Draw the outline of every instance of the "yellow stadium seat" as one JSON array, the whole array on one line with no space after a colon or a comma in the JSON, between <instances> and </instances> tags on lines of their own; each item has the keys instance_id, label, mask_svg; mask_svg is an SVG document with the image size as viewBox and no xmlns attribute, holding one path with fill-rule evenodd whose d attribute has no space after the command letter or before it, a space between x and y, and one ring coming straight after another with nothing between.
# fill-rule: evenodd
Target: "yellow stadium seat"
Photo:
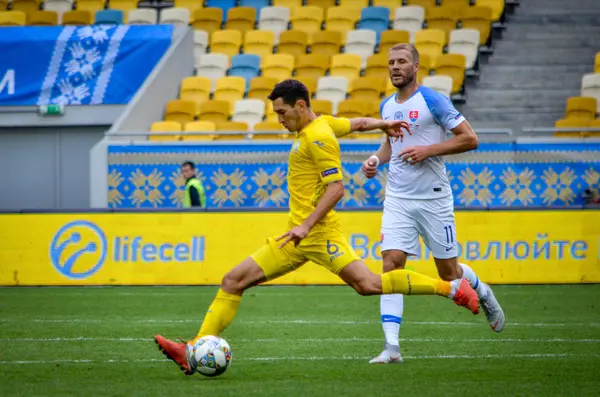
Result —
<instances>
[{"instance_id":1,"label":"yellow stadium seat","mask_svg":"<svg viewBox=\"0 0 600 397\"><path fill-rule=\"evenodd\" d=\"M331 56L335 55L340 53L340 49L342 41L342 37L340 31L333 31L326 30L315 32L312 37L311 54L321 54Z\"/></svg>"},{"instance_id":2,"label":"yellow stadium seat","mask_svg":"<svg viewBox=\"0 0 600 397\"><path fill-rule=\"evenodd\" d=\"M314 113L318 115L332 115L333 109L333 105L331 101L327 100L321 100L313 99L315 100L311 100L311 107Z\"/></svg>"},{"instance_id":3,"label":"yellow stadium seat","mask_svg":"<svg viewBox=\"0 0 600 397\"><path fill-rule=\"evenodd\" d=\"M344 6L339 6L337 7L332 7L327 9L326 14L326 30L339 32L341 36L341 44L345 43L346 37L348 32L354 30L357 22L360 18L361 8L356 8Z\"/></svg>"},{"instance_id":4,"label":"yellow stadium seat","mask_svg":"<svg viewBox=\"0 0 600 397\"><path fill-rule=\"evenodd\" d=\"M474 6L463 9L462 16L461 15L462 28L475 29L480 31L480 45L485 45L487 42L491 32L492 14L491 8L485 7Z\"/></svg>"},{"instance_id":5,"label":"yellow stadium seat","mask_svg":"<svg viewBox=\"0 0 600 397\"><path fill-rule=\"evenodd\" d=\"M36 0L13 0L12 5L12 11L19 11L24 12L28 16L34 12L40 10L40 1Z\"/></svg>"},{"instance_id":6,"label":"yellow stadium seat","mask_svg":"<svg viewBox=\"0 0 600 397\"><path fill-rule=\"evenodd\" d=\"M225 29L232 30L237 30L243 33L249 31L254 30L254 27L256 19L256 9L253 7L235 7L229 9L225 26Z\"/></svg>"},{"instance_id":7,"label":"yellow stadium seat","mask_svg":"<svg viewBox=\"0 0 600 397\"><path fill-rule=\"evenodd\" d=\"M331 7L334 7L336 3L336 0L306 0L306 5L309 6L314 6L322 8L324 10L326 10Z\"/></svg>"},{"instance_id":8,"label":"yellow stadium seat","mask_svg":"<svg viewBox=\"0 0 600 397\"><path fill-rule=\"evenodd\" d=\"M236 30L220 30L213 33L211 37L211 53L219 53L227 55L231 57L238 54L242 43L242 33Z\"/></svg>"},{"instance_id":9,"label":"yellow stadium seat","mask_svg":"<svg viewBox=\"0 0 600 397\"><path fill-rule=\"evenodd\" d=\"M216 89L214 93L213 99L225 101L229 102L231 114L233 114L234 106L236 101L243 99L246 83L244 77L234 76L225 76L227 77L222 77L216 80Z\"/></svg>"},{"instance_id":10,"label":"yellow stadium seat","mask_svg":"<svg viewBox=\"0 0 600 397\"><path fill-rule=\"evenodd\" d=\"M572 119L567 118L555 121L555 128L586 128L590 127L590 120L584 119L580 119L576 118ZM576 138L585 136L590 133L588 133L581 131L565 132L567 131L556 131L552 134L555 136L562 137L567 137Z\"/></svg>"},{"instance_id":11,"label":"yellow stadium seat","mask_svg":"<svg viewBox=\"0 0 600 397\"><path fill-rule=\"evenodd\" d=\"M330 76L340 76L345 77L349 80L347 81L351 81L360 75L362 59L360 55L354 54L338 54L331 57L331 61Z\"/></svg>"},{"instance_id":12,"label":"yellow stadium seat","mask_svg":"<svg viewBox=\"0 0 600 397\"><path fill-rule=\"evenodd\" d=\"M176 121L159 121L152 124L150 130L151 134L147 137L151 141L176 141L181 139L181 135L162 135L158 133L165 133L169 132L172 133L177 132L181 132L182 128L180 123Z\"/></svg>"},{"instance_id":13,"label":"yellow stadium seat","mask_svg":"<svg viewBox=\"0 0 600 397\"><path fill-rule=\"evenodd\" d=\"M320 31L324 18L324 11L321 7L311 6L305 6L293 9L291 13L291 30L302 31L308 33L309 42L315 32Z\"/></svg>"},{"instance_id":14,"label":"yellow stadium seat","mask_svg":"<svg viewBox=\"0 0 600 397\"><path fill-rule=\"evenodd\" d=\"M183 78L180 90L180 99L194 102L196 105L196 116L200 110L200 104L205 101L209 100L211 91L211 86L212 82L210 78L195 76Z\"/></svg>"},{"instance_id":15,"label":"yellow stadium seat","mask_svg":"<svg viewBox=\"0 0 600 397\"><path fill-rule=\"evenodd\" d=\"M86 11L78 10L74 10L72 11L68 11L62 14L62 25L90 25L92 22L92 15L90 11L84 10Z\"/></svg>"},{"instance_id":16,"label":"yellow stadium seat","mask_svg":"<svg viewBox=\"0 0 600 397\"><path fill-rule=\"evenodd\" d=\"M109 0L109 8L115 10L119 10L123 12L124 23L127 23L129 11L137 9L138 0ZM176 4L175 7L179 7Z\"/></svg>"},{"instance_id":17,"label":"yellow stadium seat","mask_svg":"<svg viewBox=\"0 0 600 397\"><path fill-rule=\"evenodd\" d=\"M445 75L449 76L453 79L452 94L456 94L461 92L465 77L466 57L461 54L442 54L436 62L434 70L436 75Z\"/></svg>"},{"instance_id":18,"label":"yellow stadium seat","mask_svg":"<svg viewBox=\"0 0 600 397\"><path fill-rule=\"evenodd\" d=\"M460 9L456 7L446 6L439 7L436 7L429 9L426 15L427 29L436 29L444 31L446 35L445 42L446 44L449 40L449 35L452 30L456 29L459 18Z\"/></svg>"},{"instance_id":19,"label":"yellow stadium seat","mask_svg":"<svg viewBox=\"0 0 600 397\"><path fill-rule=\"evenodd\" d=\"M34 26L56 26L58 23L58 13L54 11L35 11L29 15L29 25Z\"/></svg>"},{"instance_id":20,"label":"yellow stadium seat","mask_svg":"<svg viewBox=\"0 0 600 397\"><path fill-rule=\"evenodd\" d=\"M566 114L566 119L582 119L590 121L596 118L595 117L597 106L597 99L593 97L571 97L567 99Z\"/></svg>"},{"instance_id":21,"label":"yellow stadium seat","mask_svg":"<svg viewBox=\"0 0 600 397\"><path fill-rule=\"evenodd\" d=\"M185 100L176 99L168 102L166 108L164 120L167 121L175 121L184 124L188 122L193 121L196 114L196 105L194 102Z\"/></svg>"},{"instance_id":22,"label":"yellow stadium seat","mask_svg":"<svg viewBox=\"0 0 600 397\"><path fill-rule=\"evenodd\" d=\"M0 12L3 11L4 11L8 8L8 4L9 0L0 0Z\"/></svg>"},{"instance_id":23,"label":"yellow stadium seat","mask_svg":"<svg viewBox=\"0 0 600 397\"><path fill-rule=\"evenodd\" d=\"M215 140L234 140L247 139L248 137L247 131L249 130L248 125L244 122L225 122L217 124L217 131L222 133L215 135ZM232 132L237 132L235 135L230 133ZM225 134L228 132L231 134Z\"/></svg>"},{"instance_id":24,"label":"yellow stadium seat","mask_svg":"<svg viewBox=\"0 0 600 397\"><path fill-rule=\"evenodd\" d=\"M316 92L318 79L311 77L297 77L297 76L294 78L304 84L307 88L311 97L315 90Z\"/></svg>"},{"instance_id":25,"label":"yellow stadium seat","mask_svg":"<svg viewBox=\"0 0 600 397\"><path fill-rule=\"evenodd\" d=\"M350 99L365 101L370 101L376 103L380 101L381 94L386 90L386 79L383 77L359 77L352 81L349 91Z\"/></svg>"},{"instance_id":26,"label":"yellow stadium seat","mask_svg":"<svg viewBox=\"0 0 600 397\"><path fill-rule=\"evenodd\" d=\"M426 14L429 9L436 7L436 0L407 0L405 5L416 6L420 6L422 7L426 10Z\"/></svg>"},{"instance_id":27,"label":"yellow stadium seat","mask_svg":"<svg viewBox=\"0 0 600 397\"><path fill-rule=\"evenodd\" d=\"M393 16L395 12L396 9L402 6L402 0L373 0L373 6L382 7L387 7L390 11L390 15Z\"/></svg>"},{"instance_id":28,"label":"yellow stadium seat","mask_svg":"<svg viewBox=\"0 0 600 397\"><path fill-rule=\"evenodd\" d=\"M455 7L460 9L471 6L471 0L443 0L443 4L441 5L446 6Z\"/></svg>"},{"instance_id":29,"label":"yellow stadium seat","mask_svg":"<svg viewBox=\"0 0 600 397\"><path fill-rule=\"evenodd\" d=\"M277 52L280 54L289 54L295 57L306 53L306 49L308 42L308 33L303 31L288 30L281 33L280 35L278 48Z\"/></svg>"},{"instance_id":30,"label":"yellow stadium seat","mask_svg":"<svg viewBox=\"0 0 600 397\"><path fill-rule=\"evenodd\" d=\"M216 131L216 126L214 122L208 121L193 121L185 124L184 128L184 132L203 132L207 133ZM197 135L187 134L183 133L181 137L183 141L213 140L216 134L209 134Z\"/></svg>"},{"instance_id":31,"label":"yellow stadium seat","mask_svg":"<svg viewBox=\"0 0 600 397\"><path fill-rule=\"evenodd\" d=\"M259 99L266 100L268 96L279 81L278 79L267 77L262 76L260 77L256 77L251 80L248 94L248 98L253 99Z\"/></svg>"},{"instance_id":32,"label":"yellow stadium seat","mask_svg":"<svg viewBox=\"0 0 600 397\"><path fill-rule=\"evenodd\" d=\"M389 78L389 72L388 63L389 57L387 53L381 53L379 54L375 54L368 57L365 72L365 77L380 77Z\"/></svg>"},{"instance_id":33,"label":"yellow stadium seat","mask_svg":"<svg viewBox=\"0 0 600 397\"><path fill-rule=\"evenodd\" d=\"M369 0L339 0L339 5L340 7L353 8L357 9L360 11L361 9L369 6Z\"/></svg>"},{"instance_id":34,"label":"yellow stadium seat","mask_svg":"<svg viewBox=\"0 0 600 397\"><path fill-rule=\"evenodd\" d=\"M208 32L210 36L212 33L221 29L221 27L223 16L223 11L221 8L211 7L206 8L201 8L196 10L193 14L191 23L192 27L196 30L202 30Z\"/></svg>"},{"instance_id":35,"label":"yellow stadium seat","mask_svg":"<svg viewBox=\"0 0 600 397\"><path fill-rule=\"evenodd\" d=\"M311 77L317 79L320 77L324 76L329 67L329 56L321 54L305 54L296 58L296 77Z\"/></svg>"},{"instance_id":36,"label":"yellow stadium seat","mask_svg":"<svg viewBox=\"0 0 600 397\"><path fill-rule=\"evenodd\" d=\"M75 10L82 11L88 11L92 17L91 20L93 20L93 16L95 16L96 12L100 11L105 9L106 0L81 0L76 2L75 6ZM64 20L62 25L65 25Z\"/></svg>"},{"instance_id":37,"label":"yellow stadium seat","mask_svg":"<svg viewBox=\"0 0 600 397\"><path fill-rule=\"evenodd\" d=\"M267 100L263 101L265 102L265 121L268 122L274 122L279 123L279 121L278 114L274 112L273 105L271 101L267 99Z\"/></svg>"},{"instance_id":38,"label":"yellow stadium seat","mask_svg":"<svg viewBox=\"0 0 600 397\"><path fill-rule=\"evenodd\" d=\"M403 43L407 44L410 43L410 32L403 30L388 30L382 32L379 47L379 53L384 54L387 58L390 48L396 44Z\"/></svg>"},{"instance_id":39,"label":"yellow stadium seat","mask_svg":"<svg viewBox=\"0 0 600 397\"><path fill-rule=\"evenodd\" d=\"M491 20L494 22L500 20L505 8L505 0L477 0L476 5L490 8L492 12L491 16Z\"/></svg>"},{"instance_id":40,"label":"yellow stadium seat","mask_svg":"<svg viewBox=\"0 0 600 397\"><path fill-rule=\"evenodd\" d=\"M290 8L293 14L294 9L303 7L302 6L302 0L273 0L273 4L271 5L278 7L285 7Z\"/></svg>"},{"instance_id":41,"label":"yellow stadium seat","mask_svg":"<svg viewBox=\"0 0 600 397\"><path fill-rule=\"evenodd\" d=\"M283 133L277 134L253 134L252 139L283 139L290 138L293 134L288 133L286 129L278 122L272 122L266 121L255 124L253 128L254 132L271 132L280 131Z\"/></svg>"},{"instance_id":42,"label":"yellow stadium seat","mask_svg":"<svg viewBox=\"0 0 600 397\"><path fill-rule=\"evenodd\" d=\"M198 116L198 121L211 121L218 125L221 123L227 122L231 111L229 102L225 101L215 100L210 100L202 103L200 108L200 112Z\"/></svg>"},{"instance_id":43,"label":"yellow stadium seat","mask_svg":"<svg viewBox=\"0 0 600 397\"><path fill-rule=\"evenodd\" d=\"M594 73L600 73L600 52L598 52L597 54L596 52L595 60Z\"/></svg>"},{"instance_id":44,"label":"yellow stadium seat","mask_svg":"<svg viewBox=\"0 0 600 397\"><path fill-rule=\"evenodd\" d=\"M260 30L252 30L245 33L244 48L244 53L258 55L262 57L272 54L275 39L275 35L272 31Z\"/></svg>"},{"instance_id":45,"label":"yellow stadium seat","mask_svg":"<svg viewBox=\"0 0 600 397\"><path fill-rule=\"evenodd\" d=\"M596 120L592 120L589 125L590 128L600 128L600 119L594 119ZM593 137L597 138L600 137L600 132L587 132L585 136Z\"/></svg>"},{"instance_id":46,"label":"yellow stadium seat","mask_svg":"<svg viewBox=\"0 0 600 397\"><path fill-rule=\"evenodd\" d=\"M422 82L424 77L429 75L431 70L433 66L431 57L427 54L420 54L419 69L417 73L417 81L420 85Z\"/></svg>"},{"instance_id":47,"label":"yellow stadium seat","mask_svg":"<svg viewBox=\"0 0 600 397\"><path fill-rule=\"evenodd\" d=\"M2 11L0 14L0 26L25 26L27 17L25 13L21 11Z\"/></svg>"},{"instance_id":48,"label":"yellow stadium seat","mask_svg":"<svg viewBox=\"0 0 600 397\"><path fill-rule=\"evenodd\" d=\"M190 15L194 15L197 9L198 10L203 8L203 1L195 0L175 0L174 3L174 7L177 8L185 8L189 10L190 11ZM112 8L112 4L114 0L110 0L111 9ZM134 1L137 3L137 0Z\"/></svg>"},{"instance_id":49,"label":"yellow stadium seat","mask_svg":"<svg viewBox=\"0 0 600 397\"><path fill-rule=\"evenodd\" d=\"M372 103L365 101L353 99L348 99L339 103L337 117L355 118L356 117L367 117L371 113Z\"/></svg>"},{"instance_id":50,"label":"yellow stadium seat","mask_svg":"<svg viewBox=\"0 0 600 397\"><path fill-rule=\"evenodd\" d=\"M393 85L391 79L388 78L386 84L386 91L384 95L386 97L387 97L396 93L397 92L397 88L394 86Z\"/></svg>"},{"instance_id":51,"label":"yellow stadium seat","mask_svg":"<svg viewBox=\"0 0 600 397\"><path fill-rule=\"evenodd\" d=\"M289 54L275 54L262 58L262 75L265 77L270 77L276 79L278 82L287 79L291 77L295 62L294 56Z\"/></svg>"},{"instance_id":52,"label":"yellow stadium seat","mask_svg":"<svg viewBox=\"0 0 600 397\"><path fill-rule=\"evenodd\" d=\"M436 60L443 52L446 39L446 36L444 31L437 29L424 29L426 30L417 31L415 37L415 44L420 54L425 54L429 56L433 64L435 64Z\"/></svg>"}]
</instances>

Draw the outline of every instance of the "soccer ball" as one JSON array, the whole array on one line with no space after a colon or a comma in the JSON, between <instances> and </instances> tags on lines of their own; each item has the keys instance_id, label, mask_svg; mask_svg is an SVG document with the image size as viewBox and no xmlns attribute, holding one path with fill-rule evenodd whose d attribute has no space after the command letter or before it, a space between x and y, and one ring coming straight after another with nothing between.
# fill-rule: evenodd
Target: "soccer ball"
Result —
<instances>
[{"instance_id":1,"label":"soccer ball","mask_svg":"<svg viewBox=\"0 0 600 397\"><path fill-rule=\"evenodd\" d=\"M188 358L193 367L196 367L197 372L208 377L215 377L224 373L230 365L232 358L232 353L229 344L222 338L215 336L204 336L196 341L192 348Z\"/></svg>"}]
</instances>

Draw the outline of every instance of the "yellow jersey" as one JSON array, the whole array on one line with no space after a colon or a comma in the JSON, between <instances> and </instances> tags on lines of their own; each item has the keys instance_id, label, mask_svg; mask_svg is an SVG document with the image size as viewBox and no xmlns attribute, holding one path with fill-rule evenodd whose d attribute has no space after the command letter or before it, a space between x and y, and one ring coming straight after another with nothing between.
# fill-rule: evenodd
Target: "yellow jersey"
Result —
<instances>
[{"instance_id":1,"label":"yellow jersey","mask_svg":"<svg viewBox=\"0 0 600 397\"><path fill-rule=\"evenodd\" d=\"M339 142L336 137L348 134L351 128L350 120L346 118L335 118L331 116L319 116L297 134L289 156L288 173L288 189L290 196L289 204L290 208L290 222L292 226L299 226L312 212L325 191L329 183L343 180ZM335 211L331 210L314 228L321 227L338 223L338 217Z\"/></svg>"}]
</instances>

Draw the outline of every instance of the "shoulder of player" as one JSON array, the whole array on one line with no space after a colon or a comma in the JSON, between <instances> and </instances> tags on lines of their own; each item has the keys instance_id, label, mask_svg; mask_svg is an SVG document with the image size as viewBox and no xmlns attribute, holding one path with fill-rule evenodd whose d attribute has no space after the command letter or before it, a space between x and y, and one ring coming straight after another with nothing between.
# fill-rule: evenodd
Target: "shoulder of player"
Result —
<instances>
[{"instance_id":1,"label":"shoulder of player","mask_svg":"<svg viewBox=\"0 0 600 397\"><path fill-rule=\"evenodd\" d=\"M386 104L395 97L396 94L395 93L391 95L382 100L380 104L380 113L382 112Z\"/></svg>"},{"instance_id":2,"label":"shoulder of player","mask_svg":"<svg viewBox=\"0 0 600 397\"><path fill-rule=\"evenodd\" d=\"M441 93L429 87L421 86L419 88L419 92L423 98L426 104L430 108L435 107L440 104L446 103L450 100Z\"/></svg>"}]
</instances>

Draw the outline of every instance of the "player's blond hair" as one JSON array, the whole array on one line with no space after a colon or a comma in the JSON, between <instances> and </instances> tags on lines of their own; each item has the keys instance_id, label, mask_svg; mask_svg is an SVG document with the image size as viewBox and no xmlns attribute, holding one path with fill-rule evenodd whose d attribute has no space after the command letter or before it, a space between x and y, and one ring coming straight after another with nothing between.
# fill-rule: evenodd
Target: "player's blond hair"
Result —
<instances>
[{"instance_id":1,"label":"player's blond hair","mask_svg":"<svg viewBox=\"0 0 600 397\"><path fill-rule=\"evenodd\" d=\"M412 56L413 59L413 63L419 63L420 57L420 56L419 52L415 46L411 44L399 43L400 44L396 44L390 48L390 52L394 51L405 50L410 52Z\"/></svg>"}]
</instances>

